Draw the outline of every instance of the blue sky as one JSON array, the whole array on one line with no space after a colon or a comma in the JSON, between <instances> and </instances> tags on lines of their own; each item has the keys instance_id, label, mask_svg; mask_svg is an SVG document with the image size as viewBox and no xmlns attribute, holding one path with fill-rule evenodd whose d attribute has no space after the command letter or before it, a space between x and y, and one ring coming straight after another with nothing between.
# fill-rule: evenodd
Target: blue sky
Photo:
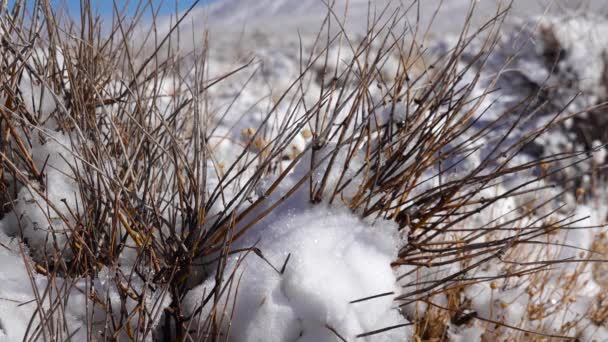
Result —
<instances>
[{"instance_id":1,"label":"blue sky","mask_svg":"<svg viewBox=\"0 0 608 342\"><path fill-rule=\"evenodd\" d=\"M152 0L152 3L156 8L160 7L160 15L174 14L176 7L180 12L190 7L196 0ZM56 10L66 9L74 14L80 10L80 6L81 0L50 0ZM113 0L91 0L98 14L104 17L111 17L113 11ZM127 15L133 13L137 7L140 1L144 4L148 2L145 0L115 0L119 10L125 8ZM201 0L198 5L216 1L222 1L220 0ZM15 0L8 0L9 8L15 3Z\"/></svg>"}]
</instances>

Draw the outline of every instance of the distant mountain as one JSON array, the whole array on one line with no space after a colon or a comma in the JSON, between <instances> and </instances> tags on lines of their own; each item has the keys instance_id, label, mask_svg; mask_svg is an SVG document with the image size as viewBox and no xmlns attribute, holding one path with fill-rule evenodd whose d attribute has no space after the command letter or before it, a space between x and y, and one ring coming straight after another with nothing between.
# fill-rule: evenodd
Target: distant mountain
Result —
<instances>
[{"instance_id":1,"label":"distant mountain","mask_svg":"<svg viewBox=\"0 0 608 342\"><path fill-rule=\"evenodd\" d=\"M428 25L435 14L433 25L435 31L446 31L454 32L460 30L472 3L475 4L476 9L473 21L478 25L494 15L499 7L505 8L509 1L497 0L423 0L414 5L415 0L217 0L196 10L193 16L201 19L212 27L219 25L225 30L241 30L245 27L252 26L258 29L284 29L296 27L301 30L312 29L309 25L321 20L327 12L328 3L333 3L335 14L341 18L344 14L344 10L348 7L348 18L347 25L351 28L365 28L369 10L378 12L387 7L390 11L398 7L402 9L408 9L408 17L412 23L419 17L423 26ZM582 7L588 7L595 10L606 7L605 0L555 0L551 1L543 0L532 1L526 0L513 0L512 9L513 16L522 17L541 15L547 11L560 11ZM440 10L435 12L440 4Z\"/></svg>"}]
</instances>

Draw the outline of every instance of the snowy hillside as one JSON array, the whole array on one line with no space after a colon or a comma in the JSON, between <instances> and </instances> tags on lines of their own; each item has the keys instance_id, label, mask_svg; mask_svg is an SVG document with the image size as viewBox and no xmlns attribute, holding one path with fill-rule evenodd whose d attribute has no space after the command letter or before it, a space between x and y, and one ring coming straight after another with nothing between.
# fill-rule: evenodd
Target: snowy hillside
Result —
<instances>
[{"instance_id":1,"label":"snowy hillside","mask_svg":"<svg viewBox=\"0 0 608 342\"><path fill-rule=\"evenodd\" d=\"M388 12L398 7L403 9L408 8L407 18L413 24L419 15L422 26L428 26L433 19L432 30L440 34L460 32L472 2L468 0L426 0L421 2L380 0L342 0L334 1L312 0L220 0L196 10L191 19L196 23L207 23L227 31L239 31L248 27L252 29L269 28L279 35L286 33L285 29L316 30L314 23L319 21L327 11L328 5L333 3L333 10L336 16L341 17L347 12L347 23L351 29L363 29L367 22L368 13L378 13L384 10ZM510 16L514 18L525 18L570 10L585 12L606 10L606 4L601 0L564 0L552 1L544 0L538 1L516 0L511 3L512 8ZM498 8L507 6L510 2L498 0L483 0L474 2L475 12L473 20L477 25L482 24L495 15Z\"/></svg>"}]
</instances>

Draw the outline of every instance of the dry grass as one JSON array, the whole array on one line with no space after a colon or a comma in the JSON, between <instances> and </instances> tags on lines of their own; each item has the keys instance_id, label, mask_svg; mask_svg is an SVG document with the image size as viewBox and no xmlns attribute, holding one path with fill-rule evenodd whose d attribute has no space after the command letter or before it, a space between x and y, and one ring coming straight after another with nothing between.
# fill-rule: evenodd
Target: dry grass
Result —
<instances>
[{"instance_id":1,"label":"dry grass","mask_svg":"<svg viewBox=\"0 0 608 342\"><path fill-rule=\"evenodd\" d=\"M490 281L493 287L509 286L514 279L530 277L531 288L543 282L542 276L554 263L573 262L540 255L522 257L522 246L551 244L551 233L574 226L578 219L553 220L553 210L539 219L533 212L550 205L555 198L543 198L514 209L508 220L489 219L474 227L474 219L493 217L487 212L505 200L542 191L539 181L547 181L567 167L584 159L584 152L551 156L518 165L515 158L529 142L571 116L558 113L548 125L511 140L506 138L526 121L512 112L525 112L532 99L509 109L471 134L483 114L482 100L492 91L473 97L474 82L460 83L465 72L483 65L496 45L505 13L501 11L478 31L467 25L455 46L442 56L428 57L422 47L426 33L419 26L404 27L402 10L372 19L366 36L354 42L344 30L333 32L326 27L340 23L340 16L330 10L308 57L301 51L301 73L281 95L274 94L275 107L270 109L262 125L243 132L245 147L232 166L213 162L214 146L210 143L223 114L207 111L209 90L257 63L252 61L219 78L207 79L209 60L206 35L200 37L201 48L186 56L178 55L177 24L166 35L159 35L152 24L145 50L135 43L138 21L128 21L115 14L112 26L104 28L86 0L77 21L57 16L48 0L27 5L19 0L10 12L1 12L1 91L0 198L3 212L10 212L19 189L26 187L38 194L51 222L49 241L63 235L69 243L36 254L21 250L31 273L48 278L48 287L36 295L38 313L25 339L69 340L73 331L66 325L64 301L79 279L96 279L104 266L116 272L111 278L124 305L110 305L95 290L87 292L88 304L106 312L100 339L190 340L194 329L203 329L209 340L223 340L220 319L211 312L205 323L193 323L183 311L182 300L191 288L207 277L226 280L207 294L202 306L215 306L224 291L236 293L239 285L234 273L225 273L223 260L231 251L231 244L287 199L268 204L271 194L307 152L312 154L310 171L287 195L308 181L310 203L343 204L362 217L397 221L408 241L393 264L402 279L421 270L428 272L457 263L460 271L407 284L395 300L404 306L417 301L428 302L431 308L419 317L407 317L416 324L417 341L446 341L448 323L468 324L481 318L468 314L462 291L467 284ZM52 130L69 136L70 173L80 192L74 194L79 206L66 215L62 204L47 200L45 176L49 169L33 160L32 145L54 139L44 123L55 122ZM21 85L25 74L58 103L52 114L28 105ZM491 131L507 126L506 135L491 140L495 147L478 164L454 176L451 171L481 149ZM485 320L497 334L513 335L512 340L568 337L533 331ZM329 49L341 41L353 57L342 70L330 70ZM505 178L540 171L526 183L481 198L478 193L496 188ZM504 265L510 271L494 279L475 279L475 271L491 263ZM286 115L277 137L264 133L275 119L279 104L286 104L292 114ZM304 94L312 77L322 86L317 103L304 103ZM169 76L186 85L166 96L161 88L161 80ZM131 273L125 273L118 267L125 250L137 255ZM474 40L482 41L468 66L457 63ZM292 150L289 144L300 133L312 141L304 151ZM390 54L401 57L395 74L387 74L383 65ZM270 174L277 176L264 194L255 197L255 189ZM605 307L601 305L592 315L597 323L606 321ZM364 150L364 165L353 170L355 153ZM312 173L323 162L329 164L323 176L313 179ZM432 303L432 298L440 293L448 296L447 306ZM382 103L372 101L371 88L380 88ZM157 103L169 95L170 116ZM167 297L172 300L164 311L153 310ZM528 317L548 314L541 309L530 307ZM53 231L56 216L68 231ZM94 340L93 317L89 319L88 337ZM182 68L192 66L192 77L186 81ZM340 170L338 182L328 180L335 170ZM148 291L154 291L156 303L147 302ZM150 11L144 2L137 13ZM235 189L232 196L225 198L227 188ZM218 173L219 184L208 183ZM153 326L162 314L161 325ZM347 107L347 115L337 115ZM39 59L40 50L48 55Z\"/></svg>"}]
</instances>

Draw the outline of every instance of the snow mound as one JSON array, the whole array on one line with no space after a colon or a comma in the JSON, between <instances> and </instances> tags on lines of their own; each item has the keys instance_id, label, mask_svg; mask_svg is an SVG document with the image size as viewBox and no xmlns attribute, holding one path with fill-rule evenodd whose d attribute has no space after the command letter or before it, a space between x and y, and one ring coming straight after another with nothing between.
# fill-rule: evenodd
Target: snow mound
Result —
<instances>
[{"instance_id":1,"label":"snow mound","mask_svg":"<svg viewBox=\"0 0 608 342\"><path fill-rule=\"evenodd\" d=\"M216 309L228 318L235 307L230 329L230 341L340 341L338 335L347 340L354 340L357 335L391 326L407 323L394 307L392 294L356 303L352 301L376 295L396 292L396 279L390 264L397 252L394 235L396 228L391 225L370 226L348 213L331 211L317 208L300 214L288 215L272 224L264 232L264 237L245 258L241 255L230 260L230 268L235 270L239 284L235 302ZM409 327L401 327L381 334L370 336L368 340L379 341L406 340L411 333ZM210 285L208 281L192 291L186 301L191 310L199 305L205 293L209 293ZM254 239L248 239L241 247L255 245Z\"/></svg>"}]
</instances>

